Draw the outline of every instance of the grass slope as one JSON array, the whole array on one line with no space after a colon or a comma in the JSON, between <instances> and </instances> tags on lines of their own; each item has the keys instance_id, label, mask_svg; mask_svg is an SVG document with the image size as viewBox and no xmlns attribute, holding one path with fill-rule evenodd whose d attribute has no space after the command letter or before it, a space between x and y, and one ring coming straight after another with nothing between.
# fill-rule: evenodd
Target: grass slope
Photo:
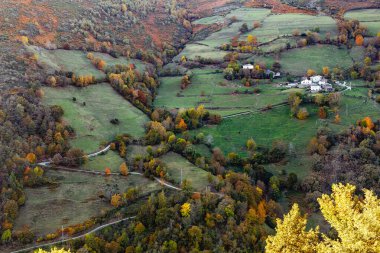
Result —
<instances>
[{"instance_id":1,"label":"grass slope","mask_svg":"<svg viewBox=\"0 0 380 253\"><path fill-rule=\"evenodd\" d=\"M100 143L110 141L118 134L127 133L135 137L141 137L144 133L144 123L148 121L148 117L118 94L107 84L99 84L81 88L71 87L59 88L44 88L45 94L44 103L48 105L60 105L64 110L64 119L76 130L76 138L71 141L72 145L82 149L86 152L92 152L98 149ZM117 117L120 121L120 125L111 125L110 120ZM73 96L77 98L77 103L72 101ZM85 102L86 106L81 105Z\"/></svg>"},{"instance_id":2,"label":"grass slope","mask_svg":"<svg viewBox=\"0 0 380 253\"><path fill-rule=\"evenodd\" d=\"M180 184L181 180L181 168L182 170L182 179L190 181L193 188L197 190L201 190L205 188L208 184L208 172L204 171L204 170L197 167L191 163L183 157L178 154L171 152L159 158L168 166L168 176L178 184Z\"/></svg>"},{"instance_id":3,"label":"grass slope","mask_svg":"<svg viewBox=\"0 0 380 253\"><path fill-rule=\"evenodd\" d=\"M291 73L291 74L300 76L305 75L308 69L314 69L318 73L322 72L322 68L326 66L330 67L331 71L333 67L339 67L343 69L349 68L354 64L351 58L347 49L339 49L338 47L329 45L316 45L302 48L292 49L285 52L281 54L280 62L282 66L282 71Z\"/></svg>"},{"instance_id":4,"label":"grass slope","mask_svg":"<svg viewBox=\"0 0 380 253\"><path fill-rule=\"evenodd\" d=\"M59 183L58 187L51 188L47 187L31 188L26 189L27 200L24 206L20 210L19 216L16 220L15 225L16 230L21 228L25 225L29 225L32 231L38 235L42 235L54 232L62 226L66 226L81 223L92 217L97 216L112 208L110 204L98 196L106 194L108 190L121 193L132 187L141 187L142 193L148 193L161 189L161 186L157 183L141 176L115 177L92 176L88 174L59 171L47 171L46 175L56 179Z\"/></svg>"}]
</instances>

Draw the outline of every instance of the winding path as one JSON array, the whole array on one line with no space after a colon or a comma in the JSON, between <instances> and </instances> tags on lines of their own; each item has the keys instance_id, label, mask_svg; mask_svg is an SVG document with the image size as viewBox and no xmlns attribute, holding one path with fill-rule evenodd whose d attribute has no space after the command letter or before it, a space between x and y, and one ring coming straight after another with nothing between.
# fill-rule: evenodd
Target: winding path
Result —
<instances>
[{"instance_id":1,"label":"winding path","mask_svg":"<svg viewBox=\"0 0 380 253\"><path fill-rule=\"evenodd\" d=\"M29 251L39 248L48 246L52 246L56 244L78 239L85 237L85 236L96 232L104 228L126 221L132 219L136 218L136 216L129 217L118 220L101 225L85 233L78 236L72 237L43 244L39 244L26 248L20 249L15 251L11 251L11 253L17 253ZM105 175L105 173L103 172L92 170L87 170L70 168L62 166L52 166L50 161L42 162L37 164L40 166L47 167L49 168L63 170L72 172L76 172L92 174L97 175ZM168 188L178 191L182 191L182 189L161 179L157 177L154 177L155 181ZM110 149L110 145L102 150L87 155L87 157L94 157L108 151ZM141 172L128 172L132 175L144 176ZM209 192L216 195L220 197L224 196L223 194L214 192ZM120 173L111 173L108 175L120 176ZM198 192L192 192L195 193L200 193Z\"/></svg>"},{"instance_id":2,"label":"winding path","mask_svg":"<svg viewBox=\"0 0 380 253\"><path fill-rule=\"evenodd\" d=\"M105 148L96 152L85 155L84 157L89 157L87 158L95 157L110 150L111 145L107 145ZM36 164L39 166L50 166L52 162L51 161L51 160L47 161L44 161Z\"/></svg>"},{"instance_id":3,"label":"winding path","mask_svg":"<svg viewBox=\"0 0 380 253\"><path fill-rule=\"evenodd\" d=\"M114 225L128 220L136 218L136 216L133 216L111 222L101 225L81 235L65 239L61 240L54 241L49 243L41 244L37 244L37 245L22 249L14 251L11 251L11 253L16 253L34 250L35 249L48 246L52 246L58 243L68 242L69 241L78 239L83 238L87 235L94 233L106 227Z\"/></svg>"}]
</instances>

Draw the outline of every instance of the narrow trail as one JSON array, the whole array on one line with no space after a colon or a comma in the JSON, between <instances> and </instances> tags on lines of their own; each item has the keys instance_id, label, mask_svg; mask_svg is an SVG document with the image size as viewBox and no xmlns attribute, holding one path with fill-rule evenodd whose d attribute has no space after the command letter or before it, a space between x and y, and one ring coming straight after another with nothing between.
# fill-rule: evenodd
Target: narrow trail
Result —
<instances>
[{"instance_id":1,"label":"narrow trail","mask_svg":"<svg viewBox=\"0 0 380 253\"><path fill-rule=\"evenodd\" d=\"M39 248L43 247L52 246L56 244L70 241L78 239L83 238L87 235L94 233L102 229L125 221L136 218L136 216L129 217L110 222L106 223L107 224L100 225L89 231L83 234L61 240L57 240L52 242L41 244L37 244L33 246L26 248L21 249L14 251L9 251L12 253L27 252ZM45 161L37 164L37 165L51 169L55 170L59 170L72 172L92 174L93 175L97 175L106 176L106 173L100 171L71 168L63 166L54 166L51 161ZM182 191L182 189L157 177L154 177L154 180L161 184L162 186L178 191ZM87 155L84 157L95 157L110 150L110 145L101 150ZM144 177L144 174L139 172L130 172L127 174L140 176ZM209 193L214 194L220 197L224 197L224 194L215 192L211 192ZM119 173L110 173L107 175L119 176L123 176ZM201 193L199 192L192 192L195 193Z\"/></svg>"},{"instance_id":2,"label":"narrow trail","mask_svg":"<svg viewBox=\"0 0 380 253\"><path fill-rule=\"evenodd\" d=\"M111 145L106 146L104 149L85 155L84 157L86 157L90 158L95 157L110 150ZM48 166L52 164L52 161L50 160L48 161L44 161L36 164L39 166Z\"/></svg>"},{"instance_id":3,"label":"narrow trail","mask_svg":"<svg viewBox=\"0 0 380 253\"><path fill-rule=\"evenodd\" d=\"M52 246L59 243L62 243L83 238L88 235L96 232L104 228L129 220L136 218L136 216L132 216L126 218L111 222L101 225L85 233L74 237L68 238L62 240L58 240L48 243L41 244L37 244L33 246L14 251L11 251L11 253L17 253L30 251L35 249L48 246Z\"/></svg>"}]
</instances>

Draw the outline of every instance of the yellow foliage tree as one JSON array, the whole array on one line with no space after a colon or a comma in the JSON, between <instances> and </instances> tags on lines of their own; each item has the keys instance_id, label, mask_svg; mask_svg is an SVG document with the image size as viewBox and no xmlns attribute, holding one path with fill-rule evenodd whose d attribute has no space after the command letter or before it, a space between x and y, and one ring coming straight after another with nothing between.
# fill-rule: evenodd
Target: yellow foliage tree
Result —
<instances>
[{"instance_id":1,"label":"yellow foliage tree","mask_svg":"<svg viewBox=\"0 0 380 253\"><path fill-rule=\"evenodd\" d=\"M135 233L140 234L144 232L145 230L145 226L140 222L135 226L134 231Z\"/></svg>"},{"instance_id":2,"label":"yellow foliage tree","mask_svg":"<svg viewBox=\"0 0 380 253\"><path fill-rule=\"evenodd\" d=\"M71 251L69 250L65 250L64 248L60 249L54 247L54 249L53 247L50 251L46 251L42 249L37 249L39 250L34 251L34 253L71 253Z\"/></svg>"},{"instance_id":3,"label":"yellow foliage tree","mask_svg":"<svg viewBox=\"0 0 380 253\"><path fill-rule=\"evenodd\" d=\"M111 205L115 207L116 207L120 206L121 202L121 195L119 194L114 194L111 198Z\"/></svg>"},{"instance_id":4,"label":"yellow foliage tree","mask_svg":"<svg viewBox=\"0 0 380 253\"><path fill-rule=\"evenodd\" d=\"M181 210L180 211L182 216L184 217L188 217L190 216L191 208L191 204L186 202L187 203L185 203L181 206Z\"/></svg>"},{"instance_id":5,"label":"yellow foliage tree","mask_svg":"<svg viewBox=\"0 0 380 253\"><path fill-rule=\"evenodd\" d=\"M29 43L29 40L27 36L21 36L21 39L20 39L23 44L25 45Z\"/></svg>"},{"instance_id":6,"label":"yellow foliage tree","mask_svg":"<svg viewBox=\"0 0 380 253\"><path fill-rule=\"evenodd\" d=\"M326 66L322 68L322 71L324 76L328 76L330 73L329 67Z\"/></svg>"},{"instance_id":7,"label":"yellow foliage tree","mask_svg":"<svg viewBox=\"0 0 380 253\"><path fill-rule=\"evenodd\" d=\"M307 72L307 76L310 76L308 77L315 75L316 74L315 70L311 69L308 69Z\"/></svg>"},{"instance_id":8,"label":"yellow foliage tree","mask_svg":"<svg viewBox=\"0 0 380 253\"><path fill-rule=\"evenodd\" d=\"M314 252L317 244L318 238L318 229L306 231L306 227L307 221L306 217L301 215L298 204L294 204L292 208L288 214L284 216L284 220L278 219L277 220L276 236L269 236L266 241L266 253L289 253L306 252L304 253Z\"/></svg>"},{"instance_id":9,"label":"yellow foliage tree","mask_svg":"<svg viewBox=\"0 0 380 253\"><path fill-rule=\"evenodd\" d=\"M323 234L319 235L319 229L306 231L306 218L301 215L297 204L294 204L289 214L285 215L282 222L279 218L277 221L276 235L267 237L266 252L270 253L275 252L313 252L322 253L345 252L380 252L380 242L379 238L380 232L380 200L371 190L364 190L364 200L355 195L356 187L352 185L334 184L332 187L332 195L323 194L318 200L322 214L324 217L337 232L337 239L333 239Z\"/></svg>"},{"instance_id":10,"label":"yellow foliage tree","mask_svg":"<svg viewBox=\"0 0 380 253\"><path fill-rule=\"evenodd\" d=\"M247 41L248 43L253 45L257 43L257 37L252 35L248 35L247 37Z\"/></svg>"},{"instance_id":11,"label":"yellow foliage tree","mask_svg":"<svg viewBox=\"0 0 380 253\"><path fill-rule=\"evenodd\" d=\"M337 184L332 186L332 192L331 196L324 194L318 201L320 205L323 216L337 232L338 236L338 240L334 240L322 234L323 241L317 246L317 252L380 252L380 199L370 190L364 190L364 200L355 195L356 186L350 185Z\"/></svg>"}]
</instances>

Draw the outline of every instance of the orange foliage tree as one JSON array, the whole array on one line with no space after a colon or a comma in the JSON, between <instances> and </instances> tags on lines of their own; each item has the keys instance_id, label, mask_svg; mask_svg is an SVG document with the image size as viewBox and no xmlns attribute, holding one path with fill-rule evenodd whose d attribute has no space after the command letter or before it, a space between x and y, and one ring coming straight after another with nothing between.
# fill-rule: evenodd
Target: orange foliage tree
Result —
<instances>
[{"instance_id":1,"label":"orange foliage tree","mask_svg":"<svg viewBox=\"0 0 380 253\"><path fill-rule=\"evenodd\" d=\"M26 157L26 158L28 162L33 164L34 163L36 162L36 155L33 153L28 153Z\"/></svg>"},{"instance_id":2,"label":"orange foliage tree","mask_svg":"<svg viewBox=\"0 0 380 253\"><path fill-rule=\"evenodd\" d=\"M182 131L186 131L187 129L187 125L184 120L184 119L181 118L180 122L177 124L177 129L181 130Z\"/></svg>"},{"instance_id":3,"label":"orange foliage tree","mask_svg":"<svg viewBox=\"0 0 380 253\"><path fill-rule=\"evenodd\" d=\"M111 171L110 168L106 168L105 171L105 175L107 176L111 175Z\"/></svg>"},{"instance_id":4,"label":"orange foliage tree","mask_svg":"<svg viewBox=\"0 0 380 253\"><path fill-rule=\"evenodd\" d=\"M127 176L128 174L128 167L124 161L120 166L120 172L123 176Z\"/></svg>"},{"instance_id":5,"label":"orange foliage tree","mask_svg":"<svg viewBox=\"0 0 380 253\"><path fill-rule=\"evenodd\" d=\"M358 34L355 39L355 42L357 46L362 46L364 42L364 39L362 35L360 34Z\"/></svg>"}]
</instances>

